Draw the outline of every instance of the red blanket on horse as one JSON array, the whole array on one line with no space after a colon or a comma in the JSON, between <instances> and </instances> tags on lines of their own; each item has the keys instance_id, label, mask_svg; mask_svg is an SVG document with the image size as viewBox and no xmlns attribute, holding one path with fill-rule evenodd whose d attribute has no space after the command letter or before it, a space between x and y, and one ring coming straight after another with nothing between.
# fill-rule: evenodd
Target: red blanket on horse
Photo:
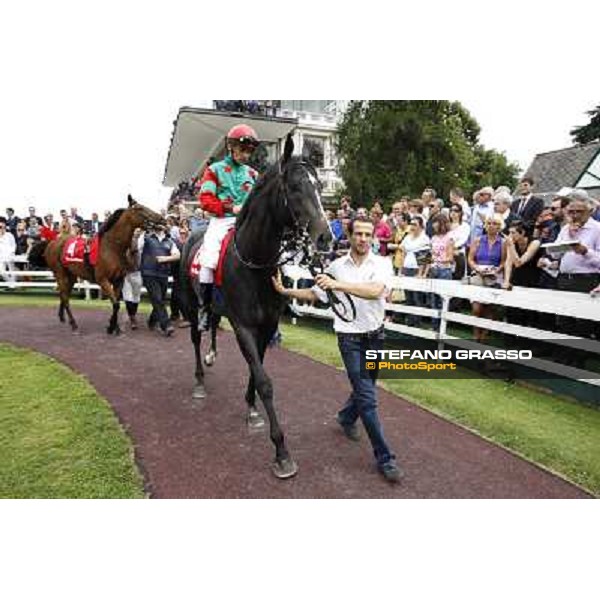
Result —
<instances>
[{"instance_id":1,"label":"red blanket on horse","mask_svg":"<svg viewBox=\"0 0 600 600\"><path fill-rule=\"evenodd\" d=\"M62 262L64 266L77 263L84 263L85 247L85 239L80 237L70 237L64 244L62 254Z\"/></svg>"},{"instance_id":2,"label":"red blanket on horse","mask_svg":"<svg viewBox=\"0 0 600 600\"><path fill-rule=\"evenodd\" d=\"M90 246L89 261L91 266L96 266L98 260L99 254L99 237L96 233L92 239Z\"/></svg>"},{"instance_id":3,"label":"red blanket on horse","mask_svg":"<svg viewBox=\"0 0 600 600\"><path fill-rule=\"evenodd\" d=\"M217 267L215 273L215 279L214 281L216 286L221 286L223 279L223 265L226 252L229 244L232 239L235 232L235 228L231 228L224 237L222 242ZM189 275L193 278L197 278L200 272L201 266L199 258L200 254L200 249L198 249L189 267Z\"/></svg>"},{"instance_id":4,"label":"red blanket on horse","mask_svg":"<svg viewBox=\"0 0 600 600\"><path fill-rule=\"evenodd\" d=\"M62 258L63 265L67 266L70 264L79 263L83 263L85 259L86 242L85 238L79 237L72 237L67 239L63 247ZM91 266L95 266L98 260L99 248L99 238L96 234L90 243L89 262Z\"/></svg>"}]
</instances>

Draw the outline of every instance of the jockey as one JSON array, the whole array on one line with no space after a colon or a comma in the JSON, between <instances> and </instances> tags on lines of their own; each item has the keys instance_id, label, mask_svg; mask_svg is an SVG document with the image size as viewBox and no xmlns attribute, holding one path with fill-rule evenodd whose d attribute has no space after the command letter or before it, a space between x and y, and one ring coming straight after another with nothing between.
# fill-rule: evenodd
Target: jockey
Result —
<instances>
[{"instance_id":1,"label":"jockey","mask_svg":"<svg viewBox=\"0 0 600 600\"><path fill-rule=\"evenodd\" d=\"M201 269L199 275L201 287L199 330L208 330L208 317L214 274L219 258L221 243L227 232L235 224L235 220L247 199L259 174L246 164L259 143L255 130L247 125L242 124L232 127L227 135L227 144L228 154L224 159L208 166L198 184L199 188L198 198L202 209L213 215L206 232L200 254Z\"/></svg>"}]
</instances>

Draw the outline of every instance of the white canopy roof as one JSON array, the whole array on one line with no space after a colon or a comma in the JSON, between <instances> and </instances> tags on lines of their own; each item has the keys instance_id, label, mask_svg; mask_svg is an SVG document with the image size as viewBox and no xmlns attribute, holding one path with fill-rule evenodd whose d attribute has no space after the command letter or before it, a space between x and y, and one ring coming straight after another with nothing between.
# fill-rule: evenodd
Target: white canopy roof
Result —
<instances>
[{"instance_id":1,"label":"white canopy roof","mask_svg":"<svg viewBox=\"0 0 600 600\"><path fill-rule=\"evenodd\" d=\"M189 107L181 107L175 122L162 185L172 187L195 176L210 157L217 155L223 147L226 135L230 128L239 123L247 123L255 129L261 141L270 142L279 141L295 128L299 122L295 119L257 116L244 113L230 113L206 109L200 109Z\"/></svg>"}]
</instances>

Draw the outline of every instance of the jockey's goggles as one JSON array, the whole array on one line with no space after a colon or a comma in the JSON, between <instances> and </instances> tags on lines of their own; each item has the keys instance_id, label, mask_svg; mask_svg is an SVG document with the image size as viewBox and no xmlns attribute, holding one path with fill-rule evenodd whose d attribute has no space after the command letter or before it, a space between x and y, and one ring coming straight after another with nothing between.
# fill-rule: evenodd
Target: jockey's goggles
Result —
<instances>
[{"instance_id":1,"label":"jockey's goggles","mask_svg":"<svg viewBox=\"0 0 600 600\"><path fill-rule=\"evenodd\" d=\"M258 140L252 137L245 136L243 137L237 138L230 140L234 143L236 143L240 146L249 149L254 150L259 144Z\"/></svg>"}]
</instances>

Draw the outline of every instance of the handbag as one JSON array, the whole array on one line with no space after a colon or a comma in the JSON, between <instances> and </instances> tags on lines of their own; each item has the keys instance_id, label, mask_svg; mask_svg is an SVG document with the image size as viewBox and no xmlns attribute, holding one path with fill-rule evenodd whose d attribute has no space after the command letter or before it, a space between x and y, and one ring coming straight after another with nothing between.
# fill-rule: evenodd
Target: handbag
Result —
<instances>
[{"instance_id":1,"label":"handbag","mask_svg":"<svg viewBox=\"0 0 600 600\"><path fill-rule=\"evenodd\" d=\"M500 285L497 274L489 273L491 274L477 274L473 275L468 278L470 285L485 287L493 287L497 288L501 286Z\"/></svg>"}]
</instances>

